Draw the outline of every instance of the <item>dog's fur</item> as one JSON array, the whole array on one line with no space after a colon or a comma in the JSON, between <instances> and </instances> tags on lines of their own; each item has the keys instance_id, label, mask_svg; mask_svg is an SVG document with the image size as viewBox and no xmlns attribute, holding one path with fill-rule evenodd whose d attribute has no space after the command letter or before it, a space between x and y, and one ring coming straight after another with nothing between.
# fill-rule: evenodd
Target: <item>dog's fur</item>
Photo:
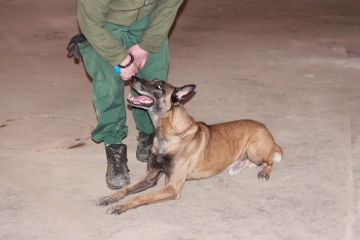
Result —
<instances>
[{"instance_id":1,"label":"dog's fur","mask_svg":"<svg viewBox=\"0 0 360 240\"><path fill-rule=\"evenodd\" d=\"M142 205L155 203L170 200L179 199L184 182L188 180L208 178L227 168L232 175L245 168L251 163L264 166L262 170L258 175L259 180L264 181L268 180L272 168L273 162L279 162L283 155L282 150L274 141L273 137L267 128L261 123L251 120L240 120L212 125L207 125L201 122L195 122L182 105L181 100L194 90L195 85L187 85L180 88L176 88L169 84L162 81L156 80L149 82L136 77L132 77L130 86L142 96L128 98L128 103L134 107L139 107L147 110L155 129L155 136L148 163L146 175L140 178L133 183L121 189L112 195L99 199L98 205L107 205L118 201L128 195L145 190L156 185L160 177L165 174L165 187L155 192L135 197L124 203L108 209L107 214L120 214L128 210Z\"/></svg>"}]
</instances>

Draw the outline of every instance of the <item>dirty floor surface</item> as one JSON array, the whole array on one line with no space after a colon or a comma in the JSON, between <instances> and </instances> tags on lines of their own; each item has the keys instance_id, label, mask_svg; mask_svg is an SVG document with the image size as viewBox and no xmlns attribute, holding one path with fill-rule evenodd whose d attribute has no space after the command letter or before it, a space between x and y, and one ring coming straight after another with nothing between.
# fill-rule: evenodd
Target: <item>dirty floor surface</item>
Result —
<instances>
[{"instance_id":1,"label":"dirty floor surface","mask_svg":"<svg viewBox=\"0 0 360 240\"><path fill-rule=\"evenodd\" d=\"M210 124L248 117L266 124L285 153L282 162L275 164L269 181L264 183L257 180L258 168L249 168L235 175L230 175L225 171L209 179L186 182L180 200L140 207L118 216L107 216L105 207L95 206L97 199L112 193L105 185L106 158L104 146L93 142L88 135L97 122L91 99L91 84L82 65L67 57L66 47L70 38L77 33L76 1L70 0L37 1L19 0L14 1L0 0L0 7L0 157L0 239L165 239L307 239L360 239L360 9L360 2L354 0L292 1L280 0L268 1L232 0L186 1L171 32L170 41L171 61L169 80L173 85L197 84L196 94L184 104L194 119ZM138 162L135 157L137 131L129 108L128 115L129 136L124 140L128 147L131 182L145 173L145 164ZM162 178L155 190L165 184ZM131 89L127 85L126 96Z\"/></svg>"}]
</instances>

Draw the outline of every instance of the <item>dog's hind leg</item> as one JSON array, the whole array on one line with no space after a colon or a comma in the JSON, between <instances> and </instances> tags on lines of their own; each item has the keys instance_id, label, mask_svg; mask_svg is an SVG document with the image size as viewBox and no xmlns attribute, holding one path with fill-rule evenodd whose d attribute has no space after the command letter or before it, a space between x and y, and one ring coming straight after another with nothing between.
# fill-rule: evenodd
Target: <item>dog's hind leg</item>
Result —
<instances>
[{"instance_id":1,"label":"dog's hind leg","mask_svg":"<svg viewBox=\"0 0 360 240\"><path fill-rule=\"evenodd\" d=\"M271 134L267 129L263 129L253 134L249 139L249 143L247 149L247 153L250 161L258 165L263 165L263 170L258 173L258 177L259 181L266 181L269 179L271 170L272 170L273 162L280 162L282 155L282 151L280 147L275 143Z\"/></svg>"},{"instance_id":2,"label":"dog's hind leg","mask_svg":"<svg viewBox=\"0 0 360 240\"><path fill-rule=\"evenodd\" d=\"M274 162L280 162L282 158L283 153L281 148L275 143L273 143L273 148L264 160L263 162L263 166L264 166L262 171L258 173L258 177L259 181L267 181L269 178L270 173Z\"/></svg>"},{"instance_id":3,"label":"dog's hind leg","mask_svg":"<svg viewBox=\"0 0 360 240\"><path fill-rule=\"evenodd\" d=\"M263 170L258 173L258 177L259 181L266 181L269 179L271 170L272 170L273 164L275 162L281 161L281 157L280 153L279 153L274 150L272 150L267 156L263 158L262 164L263 166Z\"/></svg>"}]
</instances>

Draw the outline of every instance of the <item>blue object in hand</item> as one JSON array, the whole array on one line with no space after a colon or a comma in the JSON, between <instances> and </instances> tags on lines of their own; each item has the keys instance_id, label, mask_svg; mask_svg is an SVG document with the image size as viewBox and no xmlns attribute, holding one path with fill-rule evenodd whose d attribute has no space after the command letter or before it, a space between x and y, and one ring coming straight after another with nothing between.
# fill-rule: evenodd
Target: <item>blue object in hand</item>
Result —
<instances>
[{"instance_id":1,"label":"blue object in hand","mask_svg":"<svg viewBox=\"0 0 360 240\"><path fill-rule=\"evenodd\" d=\"M120 74L120 67L117 65L113 67L115 72L118 74Z\"/></svg>"}]
</instances>

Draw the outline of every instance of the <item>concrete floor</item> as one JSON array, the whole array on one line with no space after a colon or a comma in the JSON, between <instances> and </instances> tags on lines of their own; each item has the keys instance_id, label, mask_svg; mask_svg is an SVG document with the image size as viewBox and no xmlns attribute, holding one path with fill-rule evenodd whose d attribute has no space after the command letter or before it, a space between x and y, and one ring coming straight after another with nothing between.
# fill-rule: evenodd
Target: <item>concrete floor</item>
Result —
<instances>
[{"instance_id":1,"label":"concrete floor","mask_svg":"<svg viewBox=\"0 0 360 240\"><path fill-rule=\"evenodd\" d=\"M170 39L171 62L169 80L175 86L193 83L197 85L196 94L184 105L195 119L209 124L248 117L266 124L284 151L283 161L275 165L269 181L265 183L256 180L259 169L249 168L236 175L223 172L209 179L186 182L180 200L146 206L131 210L117 217L105 214L107 208L94 205L97 199L111 193L105 183L106 164L104 146L93 142L88 138L91 127L97 123L91 99L91 82L87 77L82 64L67 57L66 47L70 38L77 33L76 2L68 0L38 1L19 0L13 1L0 0L0 7L0 150L0 239L254 239L360 239L360 2L355 0L291 1L282 0L266 1L234 0L186 1L172 31ZM128 146L130 172L132 182L145 172L145 164L136 161L135 154L137 132L129 109L128 121L129 135L124 141ZM161 180L156 188L164 186Z\"/></svg>"}]
</instances>

